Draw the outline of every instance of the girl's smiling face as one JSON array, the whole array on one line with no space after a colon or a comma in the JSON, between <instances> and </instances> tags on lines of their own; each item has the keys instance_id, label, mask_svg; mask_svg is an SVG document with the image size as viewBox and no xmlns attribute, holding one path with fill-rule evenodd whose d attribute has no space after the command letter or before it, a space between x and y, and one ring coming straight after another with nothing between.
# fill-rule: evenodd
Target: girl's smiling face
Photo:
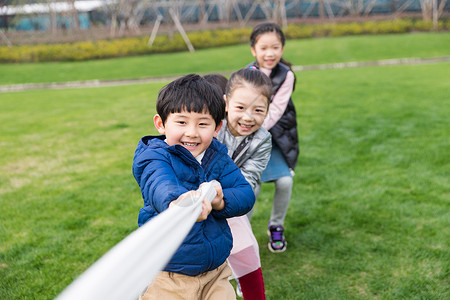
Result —
<instances>
[{"instance_id":1,"label":"girl's smiling face","mask_svg":"<svg viewBox=\"0 0 450 300\"><path fill-rule=\"evenodd\" d=\"M226 109L227 113L228 127L233 136L247 136L257 131L263 123L268 111L268 99L259 93L254 87L243 86L235 89L228 99L225 95L225 99L227 103Z\"/></svg>"},{"instance_id":2,"label":"girl's smiling face","mask_svg":"<svg viewBox=\"0 0 450 300\"><path fill-rule=\"evenodd\" d=\"M251 49L252 54L256 59L260 68L273 69L277 65L281 58L283 54L283 46L280 38L276 32L267 32L260 35L257 40L255 44Z\"/></svg>"}]
</instances>

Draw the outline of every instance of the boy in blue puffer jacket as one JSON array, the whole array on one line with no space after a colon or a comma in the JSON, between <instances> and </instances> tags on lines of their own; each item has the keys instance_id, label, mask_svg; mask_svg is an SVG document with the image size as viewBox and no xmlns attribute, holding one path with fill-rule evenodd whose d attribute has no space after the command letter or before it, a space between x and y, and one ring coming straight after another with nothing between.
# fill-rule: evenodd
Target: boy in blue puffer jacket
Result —
<instances>
[{"instance_id":1,"label":"boy in blue puffer jacket","mask_svg":"<svg viewBox=\"0 0 450 300\"><path fill-rule=\"evenodd\" d=\"M198 189L201 184L215 179L221 183L217 188L217 196L212 202L204 201L201 214L186 238L163 271L155 279L140 299L235 299L235 293L228 279L231 273L226 261L232 247L232 236L227 223L227 218L243 215L250 211L254 204L255 198L251 187L227 153L227 147L215 139L225 116L225 103L219 90L197 74L189 74L174 81L163 87L159 93L156 106L157 112L153 119L160 136L146 136L141 139L136 149L133 164L133 174L141 190L145 206L140 210L138 221L140 226L168 208L171 203L181 195Z\"/></svg>"}]
</instances>

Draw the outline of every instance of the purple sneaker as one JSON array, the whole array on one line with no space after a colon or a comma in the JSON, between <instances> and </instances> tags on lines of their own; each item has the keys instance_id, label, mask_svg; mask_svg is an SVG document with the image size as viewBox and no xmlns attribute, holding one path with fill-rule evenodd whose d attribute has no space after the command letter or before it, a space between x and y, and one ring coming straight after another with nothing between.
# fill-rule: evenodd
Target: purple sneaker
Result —
<instances>
[{"instance_id":1,"label":"purple sneaker","mask_svg":"<svg viewBox=\"0 0 450 300\"><path fill-rule=\"evenodd\" d=\"M270 238L270 242L268 243L268 247L271 252L276 253L283 252L285 251L287 247L287 243L283 234L284 230L283 226L279 225L278 226L272 225L274 226L269 226L268 234Z\"/></svg>"}]
</instances>

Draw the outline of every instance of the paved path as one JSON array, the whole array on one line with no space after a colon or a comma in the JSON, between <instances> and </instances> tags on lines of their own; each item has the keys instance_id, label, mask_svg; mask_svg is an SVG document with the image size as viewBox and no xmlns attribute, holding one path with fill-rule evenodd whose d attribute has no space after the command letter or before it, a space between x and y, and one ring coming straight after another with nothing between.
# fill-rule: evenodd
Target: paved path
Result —
<instances>
[{"instance_id":1,"label":"paved path","mask_svg":"<svg viewBox=\"0 0 450 300\"><path fill-rule=\"evenodd\" d=\"M48 83L32 83L8 85L0 85L0 92L7 92L37 89L54 89L77 88L99 87L110 86L116 86L134 84L170 81L180 77L178 76L169 76L165 77L157 77L134 79L104 80L93 80L68 82ZM442 62L450 62L450 56L443 56L445 57L427 58L409 58L391 59L374 61L360 62L349 62L313 65L297 66L293 66L293 71L301 71L318 70L351 68L373 66L401 65L408 64L428 64ZM229 76L229 72L225 75Z\"/></svg>"}]
</instances>

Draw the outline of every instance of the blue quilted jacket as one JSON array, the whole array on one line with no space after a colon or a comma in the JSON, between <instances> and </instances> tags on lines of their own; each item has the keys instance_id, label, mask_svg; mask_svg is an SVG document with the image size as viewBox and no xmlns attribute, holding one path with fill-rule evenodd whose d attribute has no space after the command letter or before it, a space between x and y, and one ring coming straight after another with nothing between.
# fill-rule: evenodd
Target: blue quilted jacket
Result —
<instances>
[{"instance_id":1,"label":"blue quilted jacket","mask_svg":"<svg viewBox=\"0 0 450 300\"><path fill-rule=\"evenodd\" d=\"M133 174L141 190L144 202L144 207L140 209L138 221L139 227L169 207L170 202L176 199L182 194L190 190L197 190L200 184L214 179L220 181L223 191L225 204L225 208L219 211L213 210L205 221L195 223L188 235L170 261L164 270L191 276L195 276L219 267L228 257L232 247L232 236L226 220L228 218L246 214L253 207L255 200L254 194L251 187L228 155L226 146L214 139L205 153L201 166L188 150L180 145L169 146L164 142L165 136L145 136L140 141L135 152L133 164Z\"/></svg>"}]
</instances>

